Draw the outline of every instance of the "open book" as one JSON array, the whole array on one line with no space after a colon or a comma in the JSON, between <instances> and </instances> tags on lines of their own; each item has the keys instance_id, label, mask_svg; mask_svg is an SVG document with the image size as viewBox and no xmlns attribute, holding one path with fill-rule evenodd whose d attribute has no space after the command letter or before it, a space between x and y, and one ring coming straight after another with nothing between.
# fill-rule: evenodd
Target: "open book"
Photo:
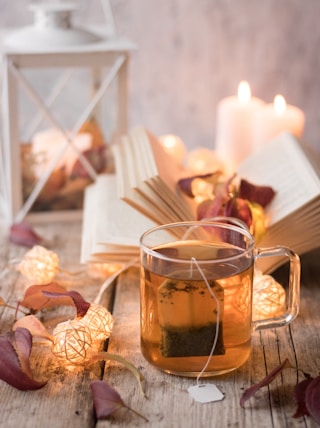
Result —
<instances>
[{"instance_id":1,"label":"open book","mask_svg":"<svg viewBox=\"0 0 320 428\"><path fill-rule=\"evenodd\" d=\"M85 193L81 261L127 261L139 254L139 238L144 231L155 225L178 221L194 220L196 216L196 208L193 200L184 196L177 188L177 181L186 174L164 150L158 140L142 128L136 128L114 145L113 149L116 171L116 176L106 175L98 177L97 181L86 189ZM246 159L237 170L239 176L255 184L272 186L276 192L275 198L266 210L269 222L266 234L257 245L264 246L286 245L300 254L319 247L320 239L320 162L315 155L308 152L292 135L286 133L279 136ZM259 266L263 271L270 272L282 263L283 259L275 258L262 260Z\"/></svg>"}]
</instances>

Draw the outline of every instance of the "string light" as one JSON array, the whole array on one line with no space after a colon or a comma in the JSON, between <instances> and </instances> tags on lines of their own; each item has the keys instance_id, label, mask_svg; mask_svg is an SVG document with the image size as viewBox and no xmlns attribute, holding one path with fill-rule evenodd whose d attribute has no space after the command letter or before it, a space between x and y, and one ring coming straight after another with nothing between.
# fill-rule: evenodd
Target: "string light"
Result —
<instances>
[{"instance_id":1,"label":"string light","mask_svg":"<svg viewBox=\"0 0 320 428\"><path fill-rule=\"evenodd\" d=\"M96 351L100 345L100 343L110 337L112 331L114 320L110 312L102 305L93 303L90 306L87 312L82 318L67 321L58 324L53 331L53 339L52 352L58 359L73 365L84 365L92 351Z\"/></svg>"},{"instance_id":2,"label":"string light","mask_svg":"<svg viewBox=\"0 0 320 428\"><path fill-rule=\"evenodd\" d=\"M269 318L278 316L284 313L286 306L286 294L284 289L272 276L268 275L263 275L260 271L256 272L254 277L253 296L253 301L252 305L253 311L253 319L255 320Z\"/></svg>"},{"instance_id":3,"label":"string light","mask_svg":"<svg viewBox=\"0 0 320 428\"><path fill-rule=\"evenodd\" d=\"M59 271L59 258L57 254L39 245L36 245L26 252L23 258L17 267L17 270L23 274L24 276L38 284L46 284L52 281Z\"/></svg>"}]
</instances>

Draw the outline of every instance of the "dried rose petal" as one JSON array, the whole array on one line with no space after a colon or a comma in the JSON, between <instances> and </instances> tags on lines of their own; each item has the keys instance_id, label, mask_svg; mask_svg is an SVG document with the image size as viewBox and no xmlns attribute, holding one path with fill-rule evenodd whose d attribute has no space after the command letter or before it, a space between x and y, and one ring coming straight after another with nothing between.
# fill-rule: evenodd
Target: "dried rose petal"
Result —
<instances>
[{"instance_id":1,"label":"dried rose petal","mask_svg":"<svg viewBox=\"0 0 320 428\"><path fill-rule=\"evenodd\" d=\"M18 223L11 224L9 236L9 241L15 244L28 247L31 247L38 244L43 240L33 229L31 225L25 222Z\"/></svg>"},{"instance_id":2,"label":"dried rose petal","mask_svg":"<svg viewBox=\"0 0 320 428\"><path fill-rule=\"evenodd\" d=\"M98 380L92 382L90 386L92 391L95 411L96 413L97 419L105 419L121 407L125 407L124 403L117 391L110 386L107 382Z\"/></svg>"},{"instance_id":3,"label":"dried rose petal","mask_svg":"<svg viewBox=\"0 0 320 428\"><path fill-rule=\"evenodd\" d=\"M305 401L306 407L311 417L318 423L320 423L320 376L318 376L309 383L306 388L305 393Z\"/></svg>"},{"instance_id":4,"label":"dried rose petal","mask_svg":"<svg viewBox=\"0 0 320 428\"><path fill-rule=\"evenodd\" d=\"M250 227L252 223L252 213L249 205L247 200L239 198L240 197L235 197L233 198L232 198L226 203L224 215L228 217L233 217L242 220L250 229Z\"/></svg>"},{"instance_id":5,"label":"dried rose petal","mask_svg":"<svg viewBox=\"0 0 320 428\"><path fill-rule=\"evenodd\" d=\"M247 181L248 180L241 179L239 190L239 197L259 204L264 208L271 202L275 195L275 192L272 187L268 186L261 186L255 185Z\"/></svg>"},{"instance_id":6,"label":"dried rose petal","mask_svg":"<svg viewBox=\"0 0 320 428\"><path fill-rule=\"evenodd\" d=\"M43 290L43 295L44 295L51 298L61 298L70 297L72 300L76 308L78 317L83 317L87 312L90 306L90 303L85 300L81 295L79 292L73 291L56 292L52 292L49 290Z\"/></svg>"},{"instance_id":7,"label":"dried rose petal","mask_svg":"<svg viewBox=\"0 0 320 428\"><path fill-rule=\"evenodd\" d=\"M30 366L29 359L32 346L32 335L27 329L19 328L14 332L10 332L0 337L0 378L12 386L20 390L34 390L42 388L47 382L39 382L34 380Z\"/></svg>"},{"instance_id":8,"label":"dried rose petal","mask_svg":"<svg viewBox=\"0 0 320 428\"><path fill-rule=\"evenodd\" d=\"M19 306L22 306L36 311L59 304L60 305L67 305L71 306L73 303L69 296L64 296L66 289L55 282L43 285L33 285L28 288L25 293L23 300L19 302ZM56 298L51 298L48 296L44 295L43 291L48 291L57 293L61 293L63 296L59 302L57 302Z\"/></svg>"},{"instance_id":9,"label":"dried rose petal","mask_svg":"<svg viewBox=\"0 0 320 428\"><path fill-rule=\"evenodd\" d=\"M19 328L23 328L28 329L32 336L42 337L51 340L53 339L45 327L38 318L37 318L33 315L28 315L21 318L17 321L15 323L13 326L13 331L17 330Z\"/></svg>"},{"instance_id":10,"label":"dried rose petal","mask_svg":"<svg viewBox=\"0 0 320 428\"><path fill-rule=\"evenodd\" d=\"M255 394L261 387L269 385L281 372L284 368L293 368L288 359L284 359L286 360L280 365L274 369L263 379L258 383L245 390L240 400L240 403L241 407L244 407L245 402Z\"/></svg>"}]
</instances>

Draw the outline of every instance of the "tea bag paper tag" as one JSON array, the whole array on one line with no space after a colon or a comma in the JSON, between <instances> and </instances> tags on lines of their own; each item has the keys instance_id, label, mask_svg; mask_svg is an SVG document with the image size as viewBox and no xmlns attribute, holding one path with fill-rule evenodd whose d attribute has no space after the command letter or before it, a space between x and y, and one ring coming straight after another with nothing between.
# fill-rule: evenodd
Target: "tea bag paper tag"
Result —
<instances>
[{"instance_id":1,"label":"tea bag paper tag","mask_svg":"<svg viewBox=\"0 0 320 428\"><path fill-rule=\"evenodd\" d=\"M188 391L192 398L196 401L202 403L206 403L210 402L219 401L223 399L224 398L224 394L213 384L198 384L200 385L195 385L188 388Z\"/></svg>"}]
</instances>

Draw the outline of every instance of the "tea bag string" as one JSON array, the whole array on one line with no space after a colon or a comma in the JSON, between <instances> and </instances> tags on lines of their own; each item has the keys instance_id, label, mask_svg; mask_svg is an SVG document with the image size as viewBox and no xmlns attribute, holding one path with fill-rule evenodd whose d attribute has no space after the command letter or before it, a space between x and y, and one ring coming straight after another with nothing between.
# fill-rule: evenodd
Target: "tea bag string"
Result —
<instances>
[{"instance_id":1,"label":"tea bag string","mask_svg":"<svg viewBox=\"0 0 320 428\"><path fill-rule=\"evenodd\" d=\"M216 301L217 309L217 319L216 324L215 335L212 347L208 358L207 361L201 371L197 377L196 382L197 380L197 384L199 384L200 377L202 376L209 364L217 343L219 335L219 331L220 309L220 305L219 300L209 284L206 277L198 263L195 257L192 257L191 260L195 265L203 279L211 295L214 299Z\"/></svg>"}]
</instances>

